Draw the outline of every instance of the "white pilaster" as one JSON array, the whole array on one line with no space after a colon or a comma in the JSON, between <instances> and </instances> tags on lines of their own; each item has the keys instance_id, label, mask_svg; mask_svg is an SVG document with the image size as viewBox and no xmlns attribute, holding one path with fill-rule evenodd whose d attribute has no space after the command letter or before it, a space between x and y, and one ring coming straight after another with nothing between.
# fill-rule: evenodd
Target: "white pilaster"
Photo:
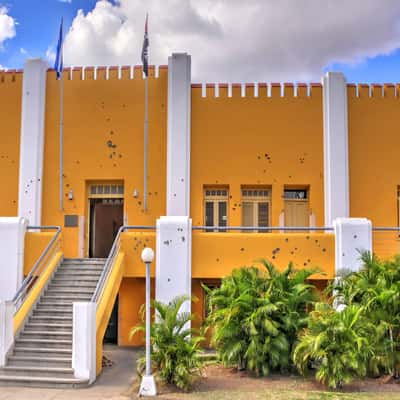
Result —
<instances>
[{"instance_id":1,"label":"white pilaster","mask_svg":"<svg viewBox=\"0 0 400 400\"><path fill-rule=\"evenodd\" d=\"M18 216L27 217L32 225L41 225L42 186L44 141L44 127L45 107L47 62L41 59L31 59L26 61L24 68L23 78L22 99L22 112L20 150L19 178Z\"/></svg>"},{"instance_id":2,"label":"white pilaster","mask_svg":"<svg viewBox=\"0 0 400 400\"><path fill-rule=\"evenodd\" d=\"M360 258L361 252L366 251L372 252L372 226L371 221L365 218L336 218L333 222L335 237L335 257L336 275L342 271L358 271L362 265Z\"/></svg>"},{"instance_id":3,"label":"white pilaster","mask_svg":"<svg viewBox=\"0 0 400 400\"><path fill-rule=\"evenodd\" d=\"M14 341L13 321L14 313L14 306L13 302L9 301L0 301L0 368L5 366L8 353L13 345Z\"/></svg>"},{"instance_id":4,"label":"white pilaster","mask_svg":"<svg viewBox=\"0 0 400 400\"><path fill-rule=\"evenodd\" d=\"M25 234L28 221L26 219L19 217L0 217L0 301L12 300L23 279L24 257L24 246Z\"/></svg>"},{"instance_id":5,"label":"white pilaster","mask_svg":"<svg viewBox=\"0 0 400 400\"><path fill-rule=\"evenodd\" d=\"M323 78L323 109L324 131L324 184L325 206L325 226L332 226L334 218L349 217L349 178L348 155L348 127L347 104L347 90L345 77L342 73L334 72L328 72Z\"/></svg>"},{"instance_id":6,"label":"white pilaster","mask_svg":"<svg viewBox=\"0 0 400 400\"><path fill-rule=\"evenodd\" d=\"M185 53L174 53L168 60L168 121L167 144L167 215L172 216L189 216L190 204L190 157L191 135L190 123L191 119L191 57Z\"/></svg>"},{"instance_id":7,"label":"white pilaster","mask_svg":"<svg viewBox=\"0 0 400 400\"><path fill-rule=\"evenodd\" d=\"M168 303L175 297L183 295L191 296L191 252L192 230L192 222L190 218L186 217L162 217L157 220L156 245L156 299L161 302ZM182 306L182 311L186 311L190 312L191 308L190 300Z\"/></svg>"},{"instance_id":8,"label":"white pilaster","mask_svg":"<svg viewBox=\"0 0 400 400\"><path fill-rule=\"evenodd\" d=\"M88 379L90 384L96 380L96 303L92 302L73 302L73 332L72 355L72 366L75 378L84 379Z\"/></svg>"}]
</instances>

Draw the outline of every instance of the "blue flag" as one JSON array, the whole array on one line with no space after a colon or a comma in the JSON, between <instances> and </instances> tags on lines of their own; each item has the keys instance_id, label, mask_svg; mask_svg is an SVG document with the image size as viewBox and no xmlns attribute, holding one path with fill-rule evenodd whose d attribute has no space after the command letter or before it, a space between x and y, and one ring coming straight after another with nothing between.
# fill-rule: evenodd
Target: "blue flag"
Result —
<instances>
[{"instance_id":1,"label":"blue flag","mask_svg":"<svg viewBox=\"0 0 400 400\"><path fill-rule=\"evenodd\" d=\"M59 37L57 47L57 51L56 55L54 68L56 72L57 76L57 80L61 78L62 71L63 69L63 19L61 19L60 29L59 33Z\"/></svg>"}]
</instances>

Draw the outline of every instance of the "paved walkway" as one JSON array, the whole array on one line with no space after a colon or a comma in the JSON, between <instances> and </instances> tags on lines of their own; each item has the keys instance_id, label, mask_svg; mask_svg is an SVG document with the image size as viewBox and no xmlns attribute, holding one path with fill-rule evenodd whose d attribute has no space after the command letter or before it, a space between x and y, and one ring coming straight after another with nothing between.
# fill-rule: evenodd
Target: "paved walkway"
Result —
<instances>
[{"instance_id":1,"label":"paved walkway","mask_svg":"<svg viewBox=\"0 0 400 400\"><path fill-rule=\"evenodd\" d=\"M0 400L79 400L84 399L92 400L96 399L121 400L126 400L132 395L131 384L136 375L136 359L141 351L135 349L106 345L104 351L106 357L114 362L113 367L104 367L101 375L97 380L95 384L88 388L82 389L56 389L34 388L10 387L0 387Z\"/></svg>"}]
</instances>

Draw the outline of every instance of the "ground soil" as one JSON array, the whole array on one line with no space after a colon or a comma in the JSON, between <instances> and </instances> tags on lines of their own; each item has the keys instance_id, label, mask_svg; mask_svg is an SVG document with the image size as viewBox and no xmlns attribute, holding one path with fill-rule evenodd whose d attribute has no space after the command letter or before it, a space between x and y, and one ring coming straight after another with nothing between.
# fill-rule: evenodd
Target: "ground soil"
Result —
<instances>
[{"instance_id":1,"label":"ground soil","mask_svg":"<svg viewBox=\"0 0 400 400\"><path fill-rule=\"evenodd\" d=\"M158 385L159 393L164 400L166 399L170 400L195 397L214 398L213 393L217 392L232 393L232 398L236 398L236 392L248 393L248 400L253 399L253 393L271 393L277 391L286 391L297 393L300 398L304 398L299 393L326 392L332 392L332 394L368 393L373 394L382 393L382 399L387 398L386 394L400 395L400 384L397 380L381 378L374 379L370 378L355 381L339 390L331 391L321 384L315 381L312 377L308 378L304 378L297 375L271 375L267 377L258 378L232 368L226 368L219 365L209 365L204 369L203 376L196 381L193 387L191 394L184 394L171 387Z\"/></svg>"}]
</instances>

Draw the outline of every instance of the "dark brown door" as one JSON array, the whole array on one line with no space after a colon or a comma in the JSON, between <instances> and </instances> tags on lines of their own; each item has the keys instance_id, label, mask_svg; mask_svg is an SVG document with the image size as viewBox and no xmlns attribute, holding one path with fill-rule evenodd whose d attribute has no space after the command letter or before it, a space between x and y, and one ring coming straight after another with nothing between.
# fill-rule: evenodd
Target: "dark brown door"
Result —
<instances>
[{"instance_id":1,"label":"dark brown door","mask_svg":"<svg viewBox=\"0 0 400 400\"><path fill-rule=\"evenodd\" d=\"M117 234L119 229L123 224L123 205L122 200L104 199L93 199L91 202L91 213L90 246L89 256L95 258L107 258L111 249L114 240Z\"/></svg>"}]
</instances>

